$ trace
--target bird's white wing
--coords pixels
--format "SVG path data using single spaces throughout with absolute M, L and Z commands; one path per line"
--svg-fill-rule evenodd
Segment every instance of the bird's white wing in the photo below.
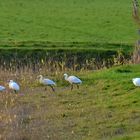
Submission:
M 21 89 L 20 88 L 18 84 L 15 82 L 11 82 L 13 83 L 9 83 L 11 84 L 9 85 L 12 89 L 17 90 Z
M 5 89 L 5 87 L 4 86 L 0 86 L 0 91 L 6 90 Z
M 53 81 L 49 79 L 44 79 L 43 82 L 44 85 L 55 85 L 57 84 Z
M 133 82 L 135 86 L 140 86 L 140 78 L 136 78 L 132 79 Z
M 72 83 L 79 84 L 83 82 L 78 78 L 75 76 L 69 76 L 68 79 L 69 82 Z

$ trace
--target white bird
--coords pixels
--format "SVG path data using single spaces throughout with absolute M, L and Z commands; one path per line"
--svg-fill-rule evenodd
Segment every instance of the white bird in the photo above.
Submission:
M 38 76 L 40 84 L 47 86 L 50 86 L 53 91 L 55 92 L 54 86 L 56 86 L 56 83 L 54 81 L 47 78 L 45 78 L 41 75 Z M 45 87 L 45 89 L 46 89 L 46 88 Z
M 10 80 L 9 84 L 9 88 L 13 90 L 14 90 L 15 93 L 20 90 L 20 86 L 15 82 L 12 80 Z
M 4 91 L 6 88 L 4 86 L 0 86 L 0 91 Z
M 133 78 L 132 81 L 135 86 L 140 86 L 140 78 Z
M 79 88 L 79 84 L 82 84 L 82 81 L 78 78 L 75 76 L 67 76 L 69 75 L 65 73 L 64 75 L 64 79 L 70 83 L 71 85 L 71 91 L 73 88 L 74 83 L 76 85 L 77 85 L 78 90 Z

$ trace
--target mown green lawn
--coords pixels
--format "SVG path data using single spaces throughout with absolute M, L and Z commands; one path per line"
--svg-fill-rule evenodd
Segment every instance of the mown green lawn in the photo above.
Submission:
M 81 78 L 83 82 L 79 90 L 75 89 L 71 92 L 69 86 L 62 78 L 62 74 L 58 74 L 57 76 L 51 76 L 51 78 L 57 81 L 56 93 L 53 93 L 48 87 L 48 91 L 44 91 L 44 88 L 37 85 L 37 81 L 33 80 L 28 81 L 31 77 L 23 75 L 17 79 L 19 80 L 21 85 L 21 91 L 19 95 L 4 93 L 0 95 L 0 105 L 1 109 L 0 120 L 1 127 L 0 132 L 2 138 L 16 139 L 37 140 L 44 140 L 49 139 L 54 140 L 72 140 L 70 139 L 79 140 L 102 140 L 100 139 L 109 140 L 139 140 L 140 138 L 140 94 L 140 88 L 134 86 L 132 82 L 132 78 L 136 77 L 140 77 L 140 65 L 127 65 L 123 66 L 120 66 L 105 70 L 94 71 L 75 73 L 71 72 Z
M 9 42 L 31 41 L 35 42 L 40 41 L 48 41 L 54 43 L 60 42 L 64 43 L 69 42 L 92 42 L 93 44 L 98 43 L 130 44 L 134 44 L 137 38 L 138 38 L 137 33 L 137 29 L 132 17 L 132 2 L 128 0 L 116 0 L 118 1 L 112 0 L 50 0 L 23 0 L 25 1 L 17 0 L 0 0 L 0 40 L 1 44 Z

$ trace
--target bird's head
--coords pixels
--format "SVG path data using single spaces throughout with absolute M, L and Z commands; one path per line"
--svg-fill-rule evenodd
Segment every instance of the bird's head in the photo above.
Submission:
M 15 81 L 12 80 L 7 80 L 7 84 L 5 85 L 8 85 L 13 82 Z
M 65 73 L 63 76 L 66 77 L 69 75 Z
M 134 81 L 136 79 L 134 78 L 131 80 Z
M 42 77 L 44 76 L 41 75 L 37 76 L 37 78 L 44 78 Z
M 41 82 L 43 80 L 43 76 L 42 75 L 38 75 L 40 76 L 37 76 L 37 80 L 39 80 Z
M 8 82 L 13 82 L 13 80 L 8 80 Z

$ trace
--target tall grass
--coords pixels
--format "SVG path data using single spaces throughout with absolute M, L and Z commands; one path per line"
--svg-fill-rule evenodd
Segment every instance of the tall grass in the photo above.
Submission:
M 119 65 L 123 64 L 128 63 L 131 61 L 131 56 L 126 53 L 126 55 L 121 49 L 116 52 L 117 51 L 104 51 L 98 50 L 100 51 L 94 50 L 68 50 L 70 51 L 64 50 L 43 50 L 39 49 L 35 50 L 21 50 L 23 49 L 16 50 L 10 49 L 12 50 L 7 50 L 3 49 L 5 50 L 1 50 L 0 54 L 0 69 L 4 71 L 9 71 L 17 73 L 30 71 L 35 72 L 39 72 L 43 71 L 47 73 L 50 72 L 66 71 L 71 70 L 75 71 L 88 70 L 95 70 L 103 68 L 108 68 L 114 65 Z

